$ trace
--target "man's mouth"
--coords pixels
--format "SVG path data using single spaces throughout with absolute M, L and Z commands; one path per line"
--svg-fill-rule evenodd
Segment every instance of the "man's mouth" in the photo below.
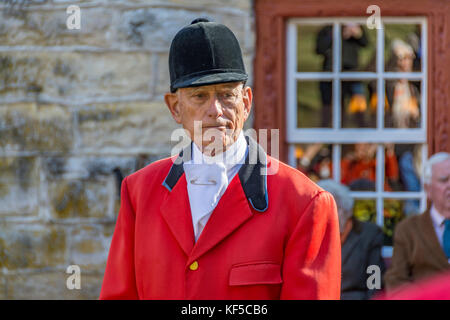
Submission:
M 208 126 L 202 126 L 203 129 L 217 129 L 224 130 L 228 128 L 228 126 L 226 125 L 212 125 Z

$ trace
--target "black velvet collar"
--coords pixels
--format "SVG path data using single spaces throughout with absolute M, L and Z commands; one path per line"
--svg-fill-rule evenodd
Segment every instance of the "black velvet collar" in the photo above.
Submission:
M 260 212 L 266 211 L 268 207 L 267 178 L 267 156 L 265 152 L 259 144 L 255 140 L 248 136 L 245 136 L 248 147 L 245 163 L 241 167 L 238 173 L 244 193 L 254 209 Z M 184 172 L 183 161 L 191 160 L 192 144 L 188 147 L 181 151 L 178 157 L 172 166 L 162 185 L 166 187 L 170 192 Z

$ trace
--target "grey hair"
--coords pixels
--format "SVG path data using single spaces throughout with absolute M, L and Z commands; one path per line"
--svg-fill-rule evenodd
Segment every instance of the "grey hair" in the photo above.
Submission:
M 412 55 L 414 55 L 414 51 L 412 47 L 412 46 L 400 39 L 394 39 L 391 44 L 391 47 L 393 52 L 397 52 L 398 49 L 402 48 Z
M 436 164 L 447 160 L 450 159 L 450 153 L 444 152 L 440 152 L 431 156 L 424 164 L 424 171 L 423 180 L 424 184 L 429 184 L 431 183 L 432 173 L 432 166 Z
M 317 184 L 322 188 L 332 194 L 336 202 L 339 211 L 340 209 L 348 216 L 345 218 L 349 218 L 352 216 L 353 212 L 354 199 L 350 195 L 350 189 L 346 186 L 339 183 L 331 179 L 327 179 L 323 180 L 320 180 Z

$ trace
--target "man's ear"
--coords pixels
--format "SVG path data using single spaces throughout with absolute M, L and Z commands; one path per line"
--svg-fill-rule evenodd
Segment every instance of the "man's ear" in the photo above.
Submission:
M 245 116 L 245 120 L 247 120 L 247 119 L 250 114 L 250 113 L 252 106 L 252 101 L 253 97 L 251 88 L 247 86 L 244 86 L 243 91 L 244 89 L 243 96 L 244 108 Z
M 178 95 L 175 91 L 175 93 L 169 93 L 169 92 L 164 95 L 164 99 L 167 106 L 172 115 L 173 119 L 179 124 L 181 123 L 181 115 L 179 106 L 179 102 Z

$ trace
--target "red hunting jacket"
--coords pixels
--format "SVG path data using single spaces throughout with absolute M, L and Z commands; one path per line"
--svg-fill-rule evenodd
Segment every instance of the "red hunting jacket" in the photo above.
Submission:
M 320 188 L 300 172 L 265 154 L 261 147 L 252 139 L 246 139 L 249 145 L 246 160 L 224 193 L 197 241 L 195 242 L 186 181 L 182 163 L 183 152 L 177 157 L 168 158 L 153 163 L 125 178 L 122 183 L 121 205 L 108 257 L 100 299 L 318 299 L 339 299 L 341 278 L 341 251 L 336 204 L 331 194 Z M 261 175 L 261 169 L 278 169 L 277 174 Z M 257 161 L 249 162 L 249 154 L 258 149 Z

